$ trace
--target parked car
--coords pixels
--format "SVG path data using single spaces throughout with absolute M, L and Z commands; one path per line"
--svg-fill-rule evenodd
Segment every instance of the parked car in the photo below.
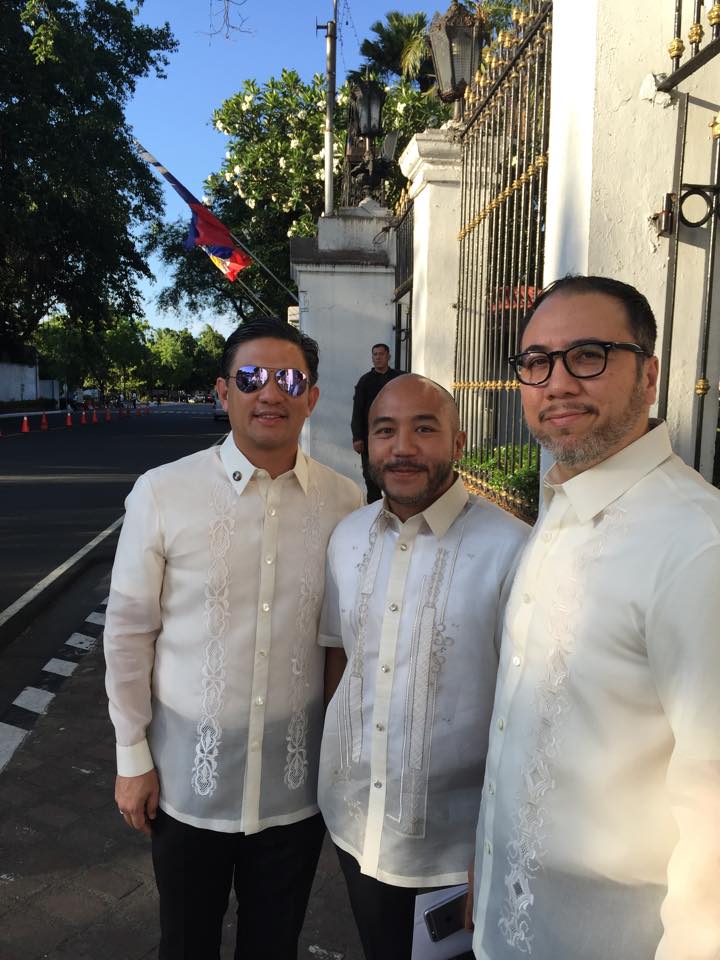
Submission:
M 217 421 L 222 419 L 229 420 L 228 414 L 221 404 L 220 398 L 215 395 L 214 400 L 213 419 Z

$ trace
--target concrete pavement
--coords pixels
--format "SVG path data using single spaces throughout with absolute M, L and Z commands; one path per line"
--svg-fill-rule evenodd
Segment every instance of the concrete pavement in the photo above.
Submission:
M 102 628 L 104 606 L 99 606 L 71 635 L 0 719 L 0 960 L 148 960 L 157 956 L 158 928 L 149 841 L 127 828 L 113 801 L 114 745 L 103 685 Z M 316 878 L 300 946 L 299 960 L 361 960 L 362 954 L 334 852 L 326 842 Z M 226 960 L 233 956 L 234 938 L 231 903 L 221 957 Z

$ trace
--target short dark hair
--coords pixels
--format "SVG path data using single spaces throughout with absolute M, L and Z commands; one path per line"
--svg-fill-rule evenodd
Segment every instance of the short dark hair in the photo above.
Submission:
M 377 348 L 383 348 L 386 352 L 390 353 L 390 348 L 387 344 L 383 343 L 376 343 L 372 345 L 371 351 L 376 349 Z
M 231 365 L 238 346 L 253 339 L 270 338 L 287 341 L 298 346 L 304 355 L 307 365 L 311 387 L 315 385 L 318 379 L 319 349 L 317 341 L 287 322 L 275 317 L 258 317 L 245 322 L 240 326 L 227 338 L 221 361 L 221 376 L 228 380 L 232 375 Z
M 527 326 L 538 307 L 552 296 L 559 293 L 572 294 L 585 294 L 600 293 L 616 299 L 624 306 L 632 335 L 638 344 L 651 357 L 654 353 L 657 331 L 657 323 L 651 307 L 646 297 L 631 285 L 615 279 L 593 275 L 588 276 L 569 274 L 554 281 L 542 290 L 521 324 L 520 335 L 521 340 Z

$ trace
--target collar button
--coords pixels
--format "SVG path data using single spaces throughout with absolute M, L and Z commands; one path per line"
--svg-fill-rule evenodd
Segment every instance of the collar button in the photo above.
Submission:
M 241 472 L 237 470 L 233 472 L 232 477 L 234 481 L 240 481 L 242 478 L 242 474 Z

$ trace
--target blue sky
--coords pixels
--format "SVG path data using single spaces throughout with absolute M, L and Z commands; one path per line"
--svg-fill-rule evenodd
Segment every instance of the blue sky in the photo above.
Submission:
M 315 32 L 315 22 L 324 23 L 332 16 L 332 0 L 248 0 L 235 10 L 235 18 L 244 17 L 244 32 L 233 32 L 228 40 L 223 34 L 210 35 L 213 17 L 218 27 L 221 0 L 145 0 L 138 19 L 155 27 L 168 21 L 180 47 L 168 66 L 166 80 L 150 78 L 141 81 L 126 114 L 138 140 L 167 167 L 194 194 L 201 195 L 205 178 L 220 167 L 226 148 L 226 138 L 215 130 L 210 121 L 213 110 L 238 90 L 244 80 L 252 78 L 261 83 L 280 72 L 285 67 L 297 70 L 304 80 L 325 69 L 325 31 Z M 436 10 L 445 11 L 448 1 L 438 5 L 421 0 L 338 0 L 338 81 L 360 62 L 359 43 L 370 34 L 370 25 L 394 9 L 406 13 L 424 11 L 430 19 Z M 152 303 L 165 278 L 160 264 L 154 261 L 151 265 L 159 283 L 143 285 L 148 319 L 154 326 L 188 327 L 196 333 L 207 319 L 226 335 L 228 327 L 211 317 L 195 318 L 159 313 Z M 189 219 L 187 207 L 168 185 L 164 189 L 167 217 Z

